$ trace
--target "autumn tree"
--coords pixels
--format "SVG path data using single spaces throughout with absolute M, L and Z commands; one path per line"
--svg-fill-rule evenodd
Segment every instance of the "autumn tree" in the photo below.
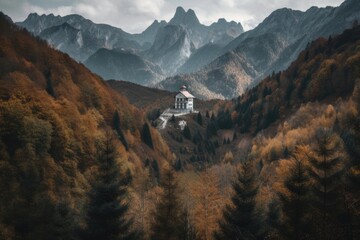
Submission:
M 309 231 L 309 217 L 310 197 L 309 199 L 310 186 L 309 177 L 307 172 L 307 168 L 304 162 L 306 160 L 306 156 L 299 148 L 292 156 L 291 164 L 283 183 L 285 191 L 277 192 L 281 203 L 283 218 L 280 224 L 280 231 L 286 239 L 292 239 L 296 240 L 305 239 Z
M 133 230 L 132 229 L 132 220 L 129 220 L 127 216 L 129 205 L 126 200 L 127 196 L 127 181 L 125 178 L 123 173 L 119 171 L 119 165 L 117 162 L 117 153 L 114 139 L 108 130 L 103 145 L 98 147 L 101 149 L 99 155 L 99 172 L 89 194 L 89 203 L 87 207 L 86 220 L 86 226 L 82 233 L 82 238 L 87 240 L 94 239 L 102 239 L 107 240 L 121 239 L 123 240 L 138 239 L 139 233 Z
M 257 179 L 257 175 L 254 167 L 250 162 L 246 162 L 241 165 L 241 169 L 238 173 L 237 179 L 233 185 L 234 194 L 231 199 L 233 205 L 227 205 L 223 212 L 223 219 L 219 223 L 220 229 L 214 233 L 216 239 L 221 240 L 254 239 L 260 235 L 261 235 L 261 219 L 256 207 L 256 197 L 258 192 L 259 186 Z
M 200 239 L 199 235 L 194 225 L 193 221 L 191 221 L 191 218 L 189 209 L 185 208 L 183 208 L 180 213 L 180 222 L 179 235 L 179 239 L 184 240 L 196 240 Z
M 314 148 L 311 154 L 308 155 L 311 166 L 309 173 L 314 183 L 313 186 L 313 191 L 315 200 L 313 206 L 319 217 L 315 223 L 320 227 L 318 233 L 322 239 L 329 239 L 334 236 L 335 229 L 338 229 L 337 221 L 342 211 L 340 202 L 341 198 L 340 194 L 341 180 L 343 173 L 344 167 L 342 162 L 343 160 L 342 154 L 340 148 L 340 143 L 339 138 L 331 129 L 319 128 L 316 134 Z
M 224 200 L 220 192 L 219 180 L 217 176 L 213 173 L 206 167 L 204 171 L 200 173 L 198 182 L 194 183 L 191 190 L 192 194 L 196 200 L 196 203 L 193 212 L 195 221 L 195 225 L 198 232 L 201 237 L 201 239 L 208 240 L 212 239 L 213 232 L 218 229 L 218 221 L 221 216 L 221 212 L 223 205 Z
M 131 199 L 132 203 L 130 207 L 131 214 L 134 218 L 134 224 L 136 228 L 140 230 L 143 234 L 143 239 L 150 239 L 151 222 L 158 198 L 161 191 L 160 187 L 155 187 L 153 183 L 152 178 L 149 173 L 148 169 L 138 169 L 132 185 L 133 190 L 133 194 Z
M 180 216 L 181 212 L 180 211 L 181 207 L 178 195 L 179 189 L 177 181 L 174 174 L 174 170 L 166 170 L 162 178 L 161 185 L 163 189 L 163 193 L 160 201 L 157 205 L 154 214 L 154 219 L 152 225 L 152 230 L 151 239 L 156 240 L 180 240 L 180 232 L 181 225 Z

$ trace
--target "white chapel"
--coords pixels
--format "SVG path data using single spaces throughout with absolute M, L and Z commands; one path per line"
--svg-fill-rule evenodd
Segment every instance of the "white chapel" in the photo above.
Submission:
M 187 91 L 186 86 L 181 86 L 180 89 L 179 93 L 175 96 L 175 104 L 174 106 L 176 110 L 182 110 L 193 111 L 194 109 L 194 99 L 195 97 Z

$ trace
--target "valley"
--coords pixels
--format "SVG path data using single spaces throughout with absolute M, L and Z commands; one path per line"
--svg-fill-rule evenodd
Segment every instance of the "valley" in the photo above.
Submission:
M 9 240 L 95 239 L 182 240 L 285 240 L 289 239 L 356 240 L 360 235 L 360 30 L 360 1 L 346 0 L 336 7 L 312 7 L 304 11 L 287 8 L 277 9 L 252 29 L 245 31 L 241 23 L 221 18 L 215 22 L 202 23 L 193 9 L 177 7 L 169 21 L 155 19 L 142 33 L 128 33 L 120 28 L 97 23 L 78 14 L 62 15 L 30 13 L 23 22 L 16 22 L 0 11 L 0 193 L 0 239 Z

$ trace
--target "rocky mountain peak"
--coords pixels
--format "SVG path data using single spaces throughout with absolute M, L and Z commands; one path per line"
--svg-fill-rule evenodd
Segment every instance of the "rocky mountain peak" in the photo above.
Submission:
M 189 9 L 186 13 L 185 10 L 181 7 L 177 7 L 174 17 L 171 19 L 169 23 L 174 25 L 178 25 L 182 24 L 188 26 L 197 25 L 201 24 L 200 23 L 194 11 L 195 10 Z

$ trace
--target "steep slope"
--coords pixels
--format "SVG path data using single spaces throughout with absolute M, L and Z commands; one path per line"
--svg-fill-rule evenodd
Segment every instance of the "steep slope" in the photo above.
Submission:
M 86 60 L 84 64 L 92 71 L 101 76 L 105 79 L 121 79 L 130 81 L 138 84 L 145 85 L 155 84 L 163 79 L 164 75 L 160 67 L 150 62 L 143 59 L 139 56 L 134 53 L 128 52 L 130 51 L 112 50 L 102 48 L 92 55 Z
M 227 22 L 225 18 L 220 18 L 217 22 L 213 23 L 209 26 L 209 30 L 207 34 L 207 41 L 211 43 L 216 43 L 221 45 L 225 45 L 243 33 L 244 31 L 243 27 L 242 27 L 241 23 L 236 23 L 235 21 Z
M 221 54 L 232 51 L 232 57 L 235 65 L 239 57 L 243 59 L 250 68 L 254 70 L 252 75 L 248 75 L 244 69 L 240 68 L 231 73 L 227 73 L 226 68 L 227 64 L 223 64 L 220 57 L 214 62 L 209 64 L 206 68 L 216 70 L 222 73 L 218 78 L 223 80 L 227 79 L 230 74 L 234 75 L 232 81 L 242 82 L 235 77 L 247 78 L 251 78 L 251 86 L 254 86 L 261 79 L 272 72 L 285 69 L 311 41 L 321 36 L 326 37 L 330 35 L 341 33 L 345 29 L 351 27 L 353 21 L 360 18 L 360 2 L 355 0 L 347 0 L 340 6 L 336 8 L 329 7 L 325 8 L 319 8 L 313 7 L 305 12 L 290 10 L 292 9 L 279 9 L 274 12 L 262 22 L 259 26 L 252 30 L 241 35 L 223 48 Z M 246 89 L 247 84 L 233 89 L 235 90 L 231 94 L 222 96 L 229 99 L 243 92 L 235 92 L 240 89 Z M 186 75 L 186 79 L 197 79 L 197 76 L 203 71 L 202 70 L 192 75 Z M 181 78 L 181 75 L 175 78 Z M 169 79 L 166 81 L 173 81 Z
M 0 235 L 26 239 L 51 239 L 53 235 L 45 235 L 54 232 L 54 224 L 62 223 L 57 214 L 60 206 L 66 218 L 83 220 L 82 211 L 90 184 L 97 171 L 100 150 L 108 137 L 114 136 L 116 147 L 120 154 L 119 159 L 123 162 L 123 166 L 131 172 L 137 172 L 141 169 L 146 158 L 157 159 L 160 167 L 167 165 L 172 156 L 154 129 L 148 130 L 152 137 L 153 149 L 142 141 L 140 135 L 145 120 L 141 111 L 129 104 L 125 98 L 111 89 L 104 81 L 68 56 L 48 46 L 46 42 L 35 38 L 25 30 L 20 29 L 0 12 L 0 173 L 1 206 L 0 221 Z M 71 228 L 72 220 L 66 223 L 66 229 Z M 59 234 L 67 234 L 61 230 Z
M 355 114 L 358 120 L 359 112 L 354 111 L 354 103 L 359 105 L 360 87 L 360 25 L 343 33 L 329 40 L 321 38 L 310 44 L 291 65 L 286 71 L 280 72 L 264 79 L 256 87 L 246 90 L 244 94 L 232 100 L 218 101 L 210 110 L 212 117 L 204 118 L 201 125 L 196 123 L 196 116 L 189 116 L 182 118 L 177 118 L 175 122 L 169 125 L 170 129 L 160 132 L 181 161 L 186 163 L 193 162 L 197 163 L 209 158 L 213 161 L 225 163 L 229 161 L 236 163 L 249 158 L 260 166 L 261 180 L 266 184 L 276 182 L 279 176 L 275 169 L 278 165 L 278 161 L 288 159 L 295 150 L 297 146 L 306 144 L 311 145 L 314 141 L 314 137 L 318 128 L 329 128 L 341 135 L 343 130 L 339 125 L 348 115 Z M 181 140 L 182 134 L 177 128 L 179 119 L 187 121 L 192 135 L 190 141 Z M 219 145 L 216 149 L 216 153 L 210 152 L 215 142 Z M 203 117 L 206 108 L 202 108 Z
M 179 73 L 190 73 L 200 69 L 208 64 L 214 59 L 219 56 L 220 53 L 222 48 L 221 45 L 215 44 L 207 44 L 200 48 L 195 51 L 190 57 L 177 71 Z
M 167 25 L 167 22 L 163 20 L 159 22 L 158 20 L 154 20 L 154 22 L 140 34 L 134 34 L 135 39 L 144 46 L 145 49 L 150 48 L 154 41 L 157 33 L 159 29 Z
M 177 68 L 183 64 L 190 56 L 193 50 L 194 50 L 194 46 L 186 30 L 182 26 L 176 25 L 168 25 L 158 30 L 157 34 L 154 42 L 152 46 L 145 54 L 147 58 L 153 61 L 162 67 L 167 75 L 170 75 L 176 72 Z
M 209 26 L 206 26 L 200 23 L 194 11 L 190 9 L 186 12 L 182 7 L 178 7 L 174 16 L 165 27 L 159 29 L 153 44 L 149 51 L 145 53 L 145 56 L 159 64 L 169 76 L 179 72 L 179 73 L 196 71 L 219 56 L 218 46 L 220 45 L 224 46 L 236 37 L 243 33 L 243 29 L 240 23 L 228 22 L 224 19 L 219 19 L 219 21 Z M 199 51 L 194 58 L 190 59 L 195 49 L 199 49 Z M 178 41 L 177 45 L 172 45 L 177 41 Z M 191 69 L 187 70 L 190 65 Z M 183 63 L 186 66 L 182 67 Z
M 324 103 L 332 103 L 341 98 L 346 99 L 353 93 L 357 80 L 360 76 L 359 66 L 360 56 L 360 26 L 345 31 L 340 35 L 328 40 L 321 38 L 315 41 L 307 47 L 291 65 L 287 70 L 273 75 L 266 78 L 257 86 L 247 91 L 241 96 L 237 98 L 234 109 L 237 113 L 237 123 L 241 131 L 255 133 L 266 128 L 275 121 L 289 116 L 301 106 L 302 104 L 317 101 Z
M 229 96 L 234 97 L 239 95 L 236 93 L 244 92 L 251 83 L 251 76 L 255 75 L 254 69 L 247 63 L 246 59 L 234 54 L 233 52 L 230 52 L 220 57 L 210 64 L 198 72 L 190 74 L 183 74 L 168 78 L 156 85 L 157 88 L 173 91 L 179 86 L 184 85 L 188 86 L 192 93 L 197 97 L 203 99 L 211 99 L 215 98 L 219 99 L 223 99 Z
M 25 28 L 36 35 L 40 35 L 44 39 L 50 43 L 63 43 L 62 45 L 56 44 L 55 47 L 60 47 L 73 58 L 79 61 L 85 61 L 91 54 L 95 53 L 98 49 L 103 47 L 110 48 L 142 49 L 140 45 L 131 34 L 127 33 L 120 29 L 104 24 L 96 24 L 89 20 L 79 15 L 55 16 L 53 14 L 40 16 L 35 13 L 31 13 L 23 22 L 16 23 Z M 74 45 L 71 41 L 73 37 L 63 33 L 64 29 L 62 26 L 66 22 L 70 26 L 78 30 L 77 39 L 80 45 Z
M 244 32 L 242 25 L 233 21 L 228 23 L 223 17 L 216 22 L 208 26 L 201 24 L 196 15 L 193 9 L 189 9 L 186 12 L 182 7 L 178 7 L 173 18 L 169 22 L 169 24 L 174 25 L 183 26 L 187 31 L 189 35 L 191 40 L 194 44 L 195 48 L 199 48 L 206 44 L 211 43 L 224 45 L 228 43 L 239 35 Z

